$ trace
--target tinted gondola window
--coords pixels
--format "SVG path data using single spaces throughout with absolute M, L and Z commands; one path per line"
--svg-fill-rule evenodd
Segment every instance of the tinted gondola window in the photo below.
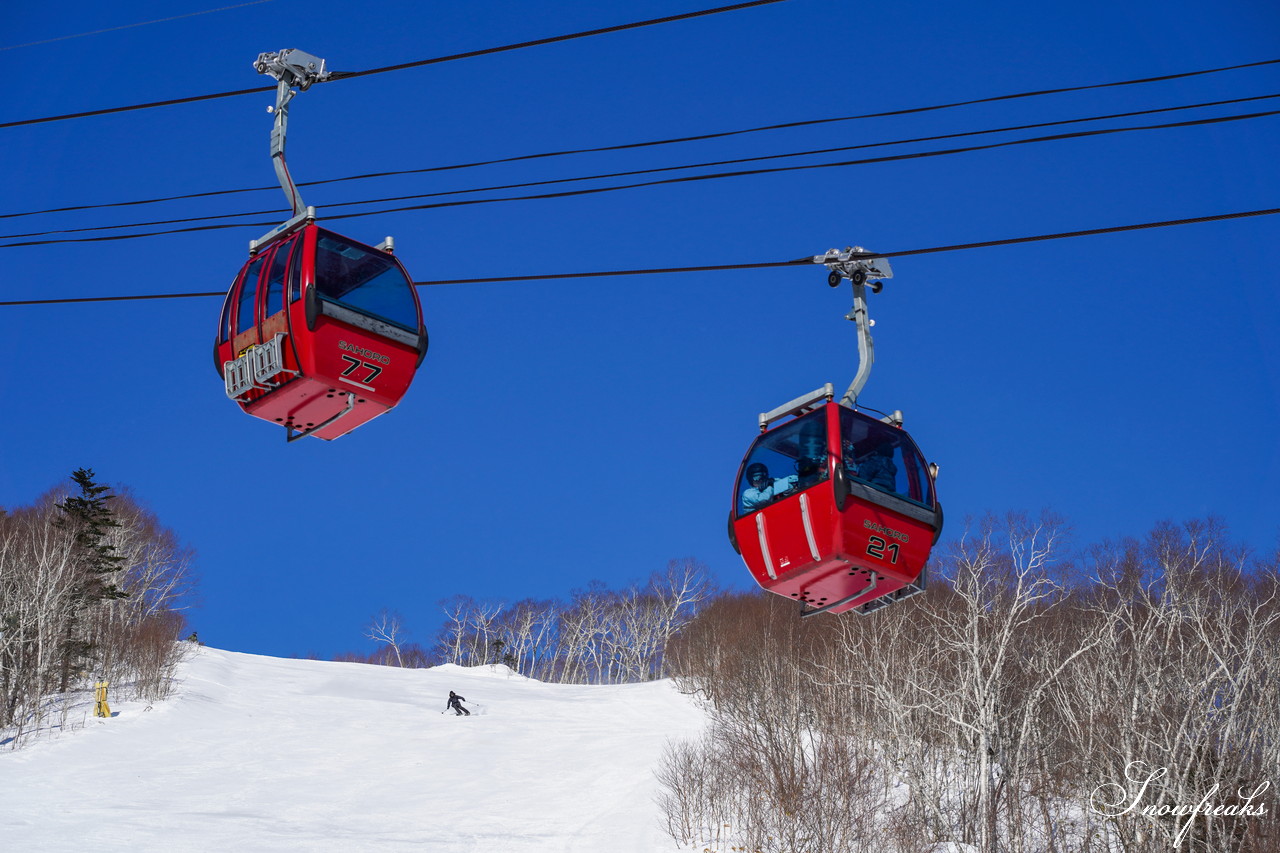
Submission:
M 256 322 L 255 310 L 259 276 L 265 256 L 260 254 L 255 259 L 249 266 L 245 274 L 238 302 L 238 309 L 236 325 L 237 334 L 245 332 L 253 328 Z
M 356 244 L 332 233 L 321 231 L 317 237 L 315 276 L 317 291 L 323 298 L 416 332 L 420 323 L 411 283 L 397 263 L 382 253 Z
M 219 323 L 218 342 L 224 342 L 230 340 L 230 331 L 233 299 L 235 284 L 233 281 L 232 287 L 224 301 L 223 308 Z
M 305 256 L 305 247 L 297 251 L 297 256 L 290 267 L 289 276 L 289 287 L 288 302 L 292 303 L 299 299 L 301 295 L 301 284 L 303 265 L 303 259 Z M 304 241 L 305 238 L 300 237 L 298 241 L 298 246 L 305 246 Z
M 846 473 L 852 478 L 876 489 L 927 506 L 932 506 L 932 493 L 924 462 L 918 450 L 907 434 L 900 429 L 842 407 L 840 412 L 843 465 Z
M 284 283 L 287 267 L 297 237 L 293 237 L 276 250 L 269 272 L 267 285 L 265 317 L 270 317 L 283 309 L 283 299 Z
M 819 410 L 792 421 L 761 436 L 752 447 L 743 465 L 737 487 L 736 511 L 739 516 L 756 511 L 776 501 L 809 488 L 828 478 L 826 412 Z

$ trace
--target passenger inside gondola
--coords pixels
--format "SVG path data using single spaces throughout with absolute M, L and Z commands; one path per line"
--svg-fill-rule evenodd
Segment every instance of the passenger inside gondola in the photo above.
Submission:
M 827 478 L 827 459 L 825 422 L 814 419 L 807 421 L 800 431 L 799 440 L 799 455 L 795 464 L 798 477 L 798 488 L 806 489 Z
M 874 486 L 888 492 L 897 492 L 897 466 L 893 460 L 894 450 L 892 444 L 885 442 L 877 446 L 869 453 L 856 463 L 857 476 Z
M 925 506 L 931 506 L 931 481 L 927 473 L 925 463 L 911 443 L 900 441 L 901 432 L 895 427 L 856 415 L 851 411 L 841 411 L 843 464 L 847 475 L 876 489 Z
M 751 513 L 787 496 L 811 487 L 827 479 L 826 423 L 823 412 L 815 412 L 776 429 L 761 438 L 752 449 L 746 462 L 738 489 L 741 515 Z M 772 474 L 791 472 L 779 477 Z
M 793 475 L 776 479 L 770 476 L 767 466 L 758 462 L 748 466 L 745 479 L 750 484 L 742 493 L 742 510 L 745 514 L 764 507 L 781 497 L 796 486 L 797 476 Z

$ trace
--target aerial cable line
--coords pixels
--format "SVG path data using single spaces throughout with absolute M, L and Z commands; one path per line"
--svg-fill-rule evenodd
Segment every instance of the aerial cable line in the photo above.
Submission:
M 1134 224 L 1055 233 L 887 252 L 864 253 L 863 257 L 892 259 L 938 253 L 1014 245 L 1185 225 L 1280 214 L 1280 208 L 1267 209 Z M 804 265 L 817 263 L 816 256 L 806 256 L 789 261 L 648 269 L 641 269 L 517 276 L 500 276 L 469 279 L 451 279 L 414 282 L 417 287 L 442 285 L 495 283 L 633 275 L 720 271 L 769 268 Z
M 1262 112 L 1161 124 L 1092 130 L 1004 141 L 972 146 L 823 163 L 773 167 L 683 176 L 611 186 L 509 197 L 481 199 L 470 199 L 332 215 L 325 219 L 348 219 L 387 213 L 510 201 L 550 199 L 602 193 L 643 187 L 827 168 L 842 167 L 899 161 L 974 152 L 1025 144 L 1072 139 L 1136 131 L 1180 128 L 1221 123 L 1280 115 L 1280 110 Z M 17 244 L 0 244 L 1 248 Z
M 887 252 L 864 254 L 869 258 L 896 258 L 1082 237 L 1280 214 L 1280 208 L 1265 209 L 1055 233 Z M 479 278 L 434 280 L 414 282 L 417 287 L 464 284 L 503 283 L 585 278 L 776 268 L 817 263 L 816 256 L 807 256 L 784 261 L 562 273 L 516 276 L 495 276 Z M 177 293 L 2 301 L 0 307 L 35 305 L 130 301 L 185 298 L 226 297 L 225 291 Z
M 352 206 L 534 187 L 632 176 L 797 157 L 983 135 L 1113 119 L 1278 98 L 1280 93 L 1227 100 L 1022 125 L 878 142 L 759 156 L 555 179 L 399 196 L 331 203 L 325 206 L 326 210 Z M 86 227 L 0 235 L 0 240 L 15 239 L 140 227 L 214 221 L 241 217 L 272 215 L 276 210 L 256 211 Z
M 1052 94 L 1161 81 L 1278 63 L 1280 58 L 1260 62 L 1154 77 L 1062 88 L 1005 94 L 964 101 L 854 115 L 805 120 L 689 136 L 587 148 L 568 149 L 450 165 L 369 173 L 297 183 L 302 187 L 374 178 L 462 169 L 545 158 L 632 149 L 713 139 L 774 130 L 928 112 L 964 106 Z M 279 185 L 265 186 L 185 194 L 120 202 L 70 206 L 36 211 L 0 214 L 0 219 L 70 211 L 149 204 L 214 196 L 278 190 Z
M 638 22 L 601 28 L 568 35 L 545 38 L 493 48 L 488 48 L 447 56 L 415 61 L 356 72 L 333 72 L 331 80 L 347 79 L 425 66 L 454 60 L 474 57 L 591 36 L 606 34 L 652 25 L 675 22 L 716 14 L 741 10 L 786 1 L 782 0 L 751 0 L 732 5 L 674 15 Z
M 0 47 L 0 51 L 36 46 L 83 37 L 96 35 L 158 23 L 169 22 L 186 18 L 236 9 L 249 6 L 272 2 L 272 0 L 252 0 L 239 4 L 152 20 L 117 26 L 86 32 L 57 37 L 21 44 Z
M 628 176 L 732 164 L 932 141 L 1040 128 L 1242 103 L 1280 97 L 1279 93 L 1232 99 L 1005 127 L 795 152 L 602 174 L 569 178 L 453 190 L 386 198 L 330 203 L 326 208 L 492 191 Z M 274 209 L 233 214 L 150 221 L 73 229 L 56 229 L 47 231 L 0 235 L 0 239 L 12 239 L 118 228 L 140 227 L 272 214 Z M 438 171 L 461 167 L 446 166 L 423 169 L 403 170 L 304 183 L 298 186 L 307 186 L 372 177 Z M 55 212 L 142 204 L 148 201 L 133 201 L 112 204 L 90 205 L 14 214 L 0 214 L 0 219 Z M 160 201 L 247 192 L 252 190 L 227 190 L 150 200 Z M 529 155 L 525 159 L 545 155 Z M 275 187 L 259 189 L 280 189 Z
M 543 200 L 590 195 L 636 188 L 817 169 L 882 163 L 975 152 L 1025 144 L 1090 137 L 1135 131 L 1169 129 L 1215 124 L 1279 115 L 1280 110 L 1191 120 L 1163 124 L 1110 128 L 1004 141 L 972 146 L 823 163 L 782 166 L 674 177 L 617 185 L 492 198 L 464 199 L 328 215 L 324 218 L 329 221 L 393 213 L 516 201 Z M 100 242 L 253 226 L 270 227 L 279 223 L 272 221 L 201 225 L 138 233 L 23 241 L 0 244 L 0 249 L 69 243 Z M 347 203 L 352 204 L 376 203 L 380 200 Z M 203 217 L 198 221 L 206 221 L 221 217 Z M 226 214 L 231 217 L 257 214 Z
M 332 73 L 328 79 L 319 82 L 328 82 L 372 75 L 544 45 L 660 24 L 674 22 L 781 2 L 786 0 L 751 0 L 737 4 L 690 12 L 511 44 L 486 48 L 455 54 L 360 71 Z M 0 123 L 0 129 L 146 109 L 277 90 L 275 85 L 210 94 L 68 114 Z

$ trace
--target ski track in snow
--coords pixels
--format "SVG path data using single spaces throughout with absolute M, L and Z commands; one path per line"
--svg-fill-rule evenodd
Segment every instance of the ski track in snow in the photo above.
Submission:
M 17 750 L 0 750 L 0 849 L 7 851 L 369 851 L 653 853 L 677 849 L 663 830 L 653 772 L 668 740 L 696 736 L 706 722 L 703 713 L 668 681 L 616 686 L 559 685 L 528 680 L 503 667 L 399 669 L 358 664 L 281 659 L 201 648 L 179 667 L 180 686 L 170 699 L 150 707 L 138 701 L 110 705 L 115 716 Z M 443 713 L 450 689 L 469 699 L 470 718 Z

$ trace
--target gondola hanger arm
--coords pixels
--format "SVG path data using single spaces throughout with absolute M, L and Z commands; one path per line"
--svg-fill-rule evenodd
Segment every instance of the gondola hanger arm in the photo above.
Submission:
M 842 279 L 851 280 L 853 290 L 853 308 L 845 318 L 856 323 L 859 360 L 858 369 L 853 381 L 841 399 L 841 403 L 853 407 L 868 378 L 874 361 L 874 346 L 869 329 L 873 324 L 868 315 L 865 292 L 868 284 L 874 294 L 882 289 L 881 281 L 893 277 L 891 266 L 885 257 L 866 252 L 861 246 L 850 246 L 842 250 L 832 249 L 820 256 L 813 256 L 812 263 L 825 265 L 829 269 L 828 284 L 833 287 L 838 286 Z
M 294 94 L 293 86 L 304 92 L 314 83 L 328 79 L 332 75 L 326 68 L 325 60 L 296 49 L 287 49 L 282 51 L 261 53 L 252 65 L 258 73 L 270 75 L 278 81 L 276 103 L 271 110 L 275 118 L 271 139 L 271 155 L 278 179 L 296 217 L 303 214 L 307 209 L 289 172 L 285 160 L 285 146 L 287 131 L 288 105 Z

